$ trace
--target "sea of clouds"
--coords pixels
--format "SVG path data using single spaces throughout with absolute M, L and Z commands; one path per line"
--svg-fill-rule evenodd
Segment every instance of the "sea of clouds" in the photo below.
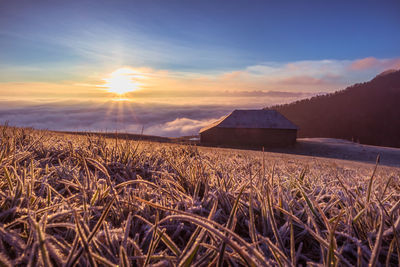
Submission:
M 185 104 L 177 104 L 179 101 L 169 103 L 165 101 L 163 103 L 157 102 L 141 103 L 130 101 L 109 101 L 105 102 L 87 101 L 65 101 L 59 102 L 44 101 L 28 102 L 0 100 L 0 124 L 7 123 L 12 126 L 31 127 L 38 129 L 43 129 L 65 131 L 88 131 L 141 133 L 151 135 L 174 137 L 196 135 L 201 128 L 230 113 L 235 109 L 257 109 L 281 102 L 288 102 L 296 98 L 291 97 L 281 98 L 268 98 L 269 100 L 258 97 L 235 97 L 234 102 L 227 99 L 220 103 L 208 103 L 204 101 L 198 105 L 184 100 Z

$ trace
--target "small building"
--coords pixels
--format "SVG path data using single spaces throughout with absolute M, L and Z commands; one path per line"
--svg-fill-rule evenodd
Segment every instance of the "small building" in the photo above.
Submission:
M 258 147 L 267 147 L 290 146 L 295 144 L 296 140 L 298 127 L 281 114 L 275 110 L 234 110 L 232 113 L 215 122 L 210 125 L 205 127 L 200 130 L 200 143 L 212 145 Z

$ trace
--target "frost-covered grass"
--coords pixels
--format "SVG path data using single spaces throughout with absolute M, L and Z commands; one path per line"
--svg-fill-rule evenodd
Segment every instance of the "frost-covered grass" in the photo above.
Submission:
M 341 166 L 328 160 L 305 161 L 301 156 L 273 157 L 270 153 L 224 150 L 167 144 L 106 139 L 96 136 L 77 136 L 3 126 L 0 130 L 0 265 L 13 266 L 52 266 L 94 265 L 109 266 L 176 266 L 227 266 L 289 266 L 293 265 L 366 266 L 395 266 L 399 264 L 400 248 L 400 186 L 399 169 L 365 165 Z

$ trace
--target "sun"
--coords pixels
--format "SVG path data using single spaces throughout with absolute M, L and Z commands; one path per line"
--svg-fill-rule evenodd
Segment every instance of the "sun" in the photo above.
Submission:
M 138 82 L 146 77 L 143 74 L 136 70 L 128 67 L 123 67 L 125 68 L 120 68 L 111 73 L 107 77 L 103 79 L 105 83 L 100 87 L 105 87 L 108 92 L 116 94 L 120 96 L 127 94 L 127 93 L 139 90 L 142 83 Z

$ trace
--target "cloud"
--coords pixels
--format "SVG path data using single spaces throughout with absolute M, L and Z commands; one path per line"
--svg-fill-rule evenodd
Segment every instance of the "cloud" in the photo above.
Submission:
M 379 59 L 372 57 L 369 57 L 357 60 L 356 60 L 350 64 L 349 69 L 355 71 L 359 71 L 373 69 L 378 69 L 382 71 L 389 69 L 399 69 L 400 67 L 400 58 L 384 59 Z
M 1 101 L 0 104 L 0 125 L 8 121 L 10 125 L 43 129 L 67 131 L 116 131 L 132 133 L 140 133 L 144 128 L 144 134 L 174 137 L 197 134 L 199 129 L 218 118 L 232 111 L 232 106 L 222 106 L 205 105 L 199 106 L 185 105 L 149 104 L 142 104 L 130 102 L 105 102 L 100 105 L 96 102 L 56 103 L 22 105 L 18 105 L 14 102 Z
M 327 82 L 323 79 L 316 78 L 309 76 L 304 75 L 302 76 L 295 76 L 282 79 L 280 81 L 281 84 L 292 85 L 323 85 Z
M 350 69 L 353 70 L 363 70 L 368 69 L 372 67 L 374 67 L 380 62 L 375 58 L 371 57 L 367 57 L 369 58 L 366 58 L 354 61 L 350 66 Z
M 209 82 L 213 83 L 217 87 L 222 87 L 228 90 L 247 91 L 251 90 L 262 91 L 315 92 L 324 91 L 328 92 L 342 88 L 356 81 L 348 71 L 347 67 L 351 62 L 347 60 L 316 60 L 314 61 L 300 61 L 284 63 L 265 62 L 257 65 L 249 66 L 242 70 L 235 70 L 231 72 L 222 73 L 218 76 L 209 78 Z M 365 79 L 371 78 L 366 75 Z
M 283 99 L 288 98 L 290 99 L 295 98 L 299 98 L 308 97 L 316 95 L 316 93 L 310 92 L 305 92 L 297 91 L 299 92 L 278 91 L 268 91 L 255 90 L 251 91 L 225 91 L 220 94 L 219 97 L 229 97 L 227 96 L 236 97 L 251 97 L 270 98 L 274 98 Z
M 146 130 L 151 134 L 158 136 L 160 132 L 169 136 L 187 136 L 194 135 L 198 134 L 199 130 L 207 125 L 219 119 L 217 118 L 208 119 L 200 120 L 195 120 L 187 118 L 176 118 L 175 120 L 167 122 L 163 124 L 153 126 Z
M 35 102 L 0 101 L 0 125 L 8 121 L 10 125 L 43 129 L 66 131 L 126 132 L 131 133 L 141 133 L 143 128 L 143 134 L 174 137 L 198 134 L 199 129 L 230 113 L 235 109 L 256 109 L 275 104 L 277 99 L 297 99 L 299 95 L 292 95 L 286 96 L 284 92 L 240 92 L 243 96 L 225 97 L 219 97 L 221 103 L 213 104 L 209 100 L 202 104 L 184 103 L 180 104 L 170 101 L 170 103 L 156 102 L 145 103 L 130 101 L 109 101 L 105 102 L 89 101 Z M 264 100 L 268 98 L 276 100 L 271 102 Z
M 400 68 L 400 58 L 379 59 L 371 57 L 367 58 L 354 60 L 307 60 L 283 63 L 267 62 L 247 67 L 241 70 L 234 70 L 230 72 L 226 72 L 208 79 L 208 81 L 216 87 L 240 91 L 275 91 L 298 92 L 330 92 L 344 88 L 349 85 L 356 83 L 370 80 L 379 73 L 388 69 L 396 69 Z
M 391 68 L 400 68 L 400 58 L 380 59 L 371 57 L 357 60 L 310 60 L 280 63 L 272 62 L 267 62 L 229 71 L 219 72 L 197 73 L 128 66 L 120 66 L 106 72 L 93 74 L 85 80 L 40 82 L 6 82 L 0 83 L 0 91 L 3 98 L 26 99 L 55 99 L 62 100 L 69 99 L 80 100 L 95 99 L 103 101 L 117 96 L 104 89 L 104 81 L 118 70 L 129 70 L 130 76 L 123 75 L 124 81 L 117 79 L 110 83 L 115 91 L 125 91 L 132 79 L 132 73 L 137 77 L 146 77 L 140 80 L 140 85 L 131 83 L 135 90 L 124 95 L 124 97 L 149 101 L 162 98 L 179 99 L 179 101 L 192 102 L 201 101 L 207 98 L 224 96 L 224 92 L 231 92 L 230 97 L 241 96 L 240 92 L 263 92 L 262 96 L 267 97 L 269 92 L 306 93 L 332 92 L 352 84 L 369 80 L 381 72 Z

